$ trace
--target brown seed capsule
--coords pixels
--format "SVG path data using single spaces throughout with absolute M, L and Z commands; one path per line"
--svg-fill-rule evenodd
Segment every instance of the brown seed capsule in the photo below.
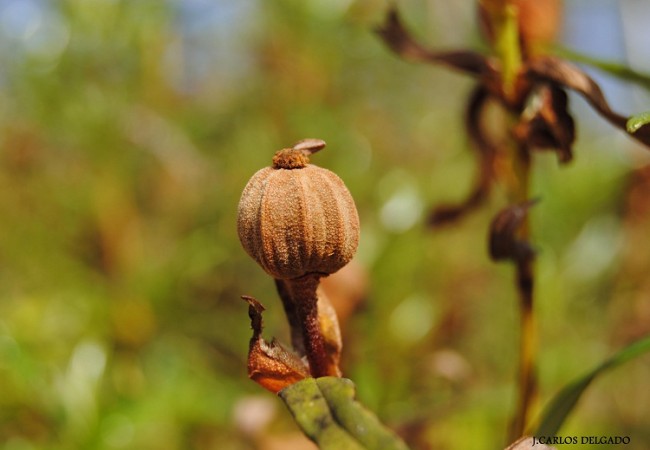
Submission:
M 335 321 L 326 322 L 326 340 L 324 336 L 319 315 L 317 290 L 320 278 L 337 271 L 350 261 L 357 249 L 359 238 L 359 219 L 353 199 L 341 179 L 331 171 L 309 164 L 309 156 L 326 145 L 322 140 L 306 139 L 289 148 L 278 151 L 273 158 L 273 166 L 262 169 L 254 174 L 242 193 L 238 214 L 238 235 L 246 252 L 256 260 L 267 273 L 274 277 L 291 326 L 294 349 L 307 355 L 311 376 L 340 376 L 338 365 L 340 342 L 330 338 L 336 334 L 331 331 Z
M 275 278 L 287 280 L 310 274 L 328 275 L 337 271 L 350 261 L 357 249 L 359 238 L 359 219 L 353 199 L 341 179 L 331 171 L 309 164 L 309 155 L 324 147 L 325 143 L 319 140 L 309 139 L 298 143 L 292 148 L 280 150 L 273 158 L 273 166 L 262 169 L 253 175 L 244 190 L 239 203 L 238 220 L 238 232 L 240 240 L 247 253 L 257 261 L 266 272 Z

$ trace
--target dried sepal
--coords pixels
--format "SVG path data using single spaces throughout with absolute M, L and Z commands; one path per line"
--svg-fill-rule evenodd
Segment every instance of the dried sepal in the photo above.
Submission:
M 482 128 L 481 119 L 484 109 L 490 97 L 489 93 L 485 87 L 478 85 L 471 95 L 467 106 L 465 118 L 465 125 L 470 141 L 471 147 L 475 151 L 479 166 L 473 186 L 468 197 L 459 204 L 451 205 L 444 204 L 437 206 L 429 216 L 429 224 L 434 227 L 445 225 L 459 219 L 484 203 L 490 193 L 493 177 L 493 165 L 496 151 L 495 147 L 486 136 Z
M 309 376 L 309 370 L 301 358 L 275 340 L 270 343 L 266 342 L 261 336 L 263 326 L 262 313 L 265 307 L 251 296 L 241 296 L 249 305 L 249 313 L 253 334 L 249 344 L 248 367 L 248 376 L 269 391 L 275 393 Z
M 309 156 L 319 151 L 325 147 L 326 143 L 324 140 L 312 138 L 307 138 L 299 141 L 291 147 L 292 149 L 300 151 L 307 156 Z
M 320 330 L 323 337 L 325 350 L 328 360 L 328 364 L 332 369 L 336 376 L 341 376 L 340 365 L 340 361 L 342 349 L 342 338 L 337 314 L 329 299 L 325 294 L 323 290 L 319 287 L 317 291 L 318 299 L 318 318 L 320 326 Z
M 561 163 L 569 162 L 573 158 L 572 147 L 575 137 L 575 122 L 567 110 L 568 104 L 567 94 L 556 85 L 550 85 L 545 83 L 537 87 L 529 98 L 528 104 L 521 115 L 520 121 L 514 129 L 515 137 L 523 144 L 531 148 L 550 149 L 555 150 Z
M 532 259 L 534 255 L 534 251 L 530 244 L 526 241 L 519 239 L 518 231 L 529 209 L 539 200 L 535 199 L 518 204 L 510 206 L 500 211 L 492 221 L 490 226 L 489 237 L 489 254 L 494 261 L 511 260 L 519 263 Z

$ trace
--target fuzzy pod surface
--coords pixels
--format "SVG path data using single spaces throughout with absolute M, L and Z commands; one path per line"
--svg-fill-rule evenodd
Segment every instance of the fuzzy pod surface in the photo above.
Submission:
M 245 250 L 267 273 L 275 278 L 289 280 L 309 274 L 328 275 L 337 271 L 348 263 L 355 254 L 359 240 L 359 218 L 352 196 L 341 179 L 329 170 L 310 164 L 306 153 L 295 147 L 278 151 L 273 159 L 273 166 L 264 168 L 253 175 L 244 189 L 238 206 L 238 236 Z

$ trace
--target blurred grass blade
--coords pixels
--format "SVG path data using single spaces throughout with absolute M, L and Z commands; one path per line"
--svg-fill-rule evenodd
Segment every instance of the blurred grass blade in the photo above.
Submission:
M 650 74 L 639 72 L 623 64 L 612 61 L 604 60 L 580 53 L 573 50 L 561 47 L 555 49 L 557 55 L 577 63 L 582 63 L 596 68 L 622 80 L 633 82 L 643 87 L 650 91 Z
M 635 133 L 639 129 L 644 126 L 650 123 L 650 110 L 633 116 L 629 118 L 626 124 L 627 131 L 630 133 Z
M 540 424 L 535 433 L 538 436 L 555 436 L 568 416 L 574 408 L 585 390 L 596 377 L 608 370 L 616 367 L 646 352 L 650 351 L 650 335 L 626 347 L 608 359 L 603 363 L 584 376 L 568 385 L 557 394 L 543 413 Z
M 406 446 L 394 433 L 383 426 L 374 414 L 367 410 L 354 399 L 355 391 L 353 383 L 347 379 L 332 377 L 324 377 L 318 379 L 308 378 L 292 385 L 279 393 L 304 433 L 324 450 L 409 450 Z

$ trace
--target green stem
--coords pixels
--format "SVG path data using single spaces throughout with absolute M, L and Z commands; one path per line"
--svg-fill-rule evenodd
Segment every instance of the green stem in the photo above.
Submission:
M 517 76 L 522 64 L 522 55 L 520 44 L 518 25 L 518 7 L 511 2 L 505 1 L 493 16 L 495 32 L 495 38 L 494 47 L 501 62 L 502 66 L 503 87 L 504 93 L 507 99 L 512 100 L 515 94 L 516 82 Z
M 511 421 L 509 436 L 511 443 L 523 435 L 530 418 L 532 408 L 536 400 L 538 388 L 536 374 L 537 344 L 537 328 L 534 310 L 534 262 L 532 258 L 526 258 L 516 262 L 516 281 L 519 297 L 520 325 L 518 396 L 516 411 Z M 519 203 L 529 199 L 529 193 L 531 164 L 529 151 L 523 144 L 513 149 L 513 171 L 516 183 L 512 187 L 511 197 L 514 203 Z M 518 231 L 519 239 L 523 241 L 530 241 L 531 230 L 529 218 L 527 214 Z
M 537 330 L 534 309 L 534 262 L 530 258 L 516 262 L 516 282 L 519 295 L 520 325 L 519 370 L 517 407 L 510 425 L 510 443 L 524 434 L 537 393 L 536 365 L 537 351 Z M 493 25 L 495 32 L 494 48 L 501 62 L 503 94 L 508 105 L 517 105 L 517 78 L 523 63 L 523 58 L 519 33 L 518 8 L 512 0 L 490 2 Z M 520 203 L 528 200 L 531 168 L 530 154 L 526 146 L 513 142 L 510 147 L 513 177 L 509 186 L 509 195 L 511 203 Z M 519 239 L 529 242 L 531 231 L 527 215 L 518 231 Z M 510 109 L 507 126 L 512 130 L 518 119 L 518 114 Z
M 514 441 L 523 435 L 530 418 L 531 409 L 536 400 L 538 391 L 536 373 L 537 337 L 537 329 L 533 306 L 533 263 L 531 259 L 517 263 L 517 282 L 520 299 L 520 334 L 518 395 L 516 412 L 511 422 L 509 435 L 510 441 Z

